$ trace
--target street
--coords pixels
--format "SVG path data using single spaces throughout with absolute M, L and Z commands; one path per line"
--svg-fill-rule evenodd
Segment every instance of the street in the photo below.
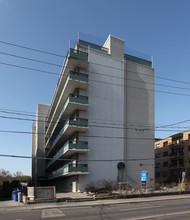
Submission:
M 184 199 L 164 201 L 158 201 L 143 203 L 119 204 L 113 205 L 91 206 L 80 207 L 64 208 L 53 208 L 38 210 L 11 211 L 4 211 L 0 212 L 0 220 L 33 220 L 46 219 L 50 220 L 57 219 L 55 220 L 64 219 L 71 219 L 86 220 L 90 219 L 99 220 L 124 220 L 161 219 L 190 219 L 190 198 Z

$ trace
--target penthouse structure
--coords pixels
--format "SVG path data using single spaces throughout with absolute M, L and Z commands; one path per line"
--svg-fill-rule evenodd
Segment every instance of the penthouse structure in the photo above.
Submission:
M 32 177 L 34 185 L 45 184 L 49 184 L 56 185 L 58 190 L 69 191 L 75 192 L 84 190 L 86 185 L 91 182 L 97 182 L 104 179 L 108 181 L 116 181 L 120 183 L 128 183 L 136 187 L 140 187 L 141 183 L 140 173 L 143 171 L 148 171 L 148 178 L 147 183 L 149 188 L 154 185 L 154 159 L 149 159 L 154 157 L 154 129 L 148 129 L 154 126 L 154 71 L 151 60 L 138 57 L 124 52 L 124 40 L 114 36 L 110 35 L 102 46 L 91 43 L 79 38 L 74 47 L 69 49 L 60 73 L 59 79 L 50 105 L 39 104 L 37 109 L 36 118 L 36 123 L 33 127 L 32 148 Z M 50 158 L 49 160 L 38 159 L 39 157 Z

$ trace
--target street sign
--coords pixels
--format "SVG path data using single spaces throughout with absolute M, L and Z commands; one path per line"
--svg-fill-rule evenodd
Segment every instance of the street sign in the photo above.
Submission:
M 141 171 L 141 182 L 146 182 L 147 181 L 147 177 L 148 173 L 143 171 L 142 173 Z

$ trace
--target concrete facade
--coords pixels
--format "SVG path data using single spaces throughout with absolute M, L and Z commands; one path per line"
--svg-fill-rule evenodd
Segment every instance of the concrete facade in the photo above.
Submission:
M 41 159 L 38 159 L 38 157 L 41 158 L 45 158 L 45 141 L 44 137 L 45 133 L 45 129 L 46 117 L 49 109 L 49 105 L 39 104 L 38 105 L 36 113 L 36 125 L 32 127 L 32 158 L 33 156 L 32 163 L 32 181 L 34 185 L 38 185 L 38 179 L 45 177 L 45 160 Z
M 124 54 L 124 41 L 114 36 L 110 35 L 102 47 L 80 40 L 76 45 L 74 52 L 70 50 L 65 60 L 53 98 L 47 114 L 47 122 L 45 125 L 45 131 L 46 135 L 39 137 L 43 139 L 40 145 L 44 150 L 44 155 L 53 159 L 40 167 L 44 170 L 39 174 L 47 178 L 47 182 L 51 184 L 55 184 L 59 190 L 70 191 L 83 191 L 88 183 L 92 182 L 96 183 L 102 180 L 124 182 L 140 187 L 141 183 L 140 174 L 144 170 L 148 171 L 148 187 L 154 187 L 154 159 L 150 160 L 144 160 L 147 158 L 154 158 L 154 129 L 146 129 L 154 126 L 154 70 L 150 61 L 145 60 Z M 76 98 L 74 102 L 70 99 Z

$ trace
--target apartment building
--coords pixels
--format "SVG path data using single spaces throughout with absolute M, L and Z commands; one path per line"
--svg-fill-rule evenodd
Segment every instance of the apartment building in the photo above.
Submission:
M 154 129 L 148 129 L 154 126 L 154 71 L 151 60 L 145 59 L 124 52 L 124 40 L 114 36 L 110 35 L 103 45 L 98 45 L 85 41 L 79 37 L 74 47 L 69 49 L 60 73 L 59 79 L 50 105 L 39 104 L 37 109 L 36 118 L 36 123 L 33 127 L 32 148 L 32 176 L 34 184 L 54 184 L 58 190 L 77 192 L 84 190 L 86 185 L 91 182 L 95 183 L 104 179 L 122 183 L 129 182 L 137 187 L 141 186 L 141 179 L 140 175 L 142 171 L 148 171 L 148 187 L 154 186 Z M 51 158 L 44 160 L 38 158 Z
M 190 131 L 186 131 L 182 133 L 178 133 L 170 136 L 165 139 L 159 140 L 155 142 L 155 173 L 156 181 L 159 182 L 176 182 L 181 181 L 182 177 L 182 172 L 186 172 L 186 178 L 189 178 L 190 170 L 190 159 L 189 161 L 190 153 Z

